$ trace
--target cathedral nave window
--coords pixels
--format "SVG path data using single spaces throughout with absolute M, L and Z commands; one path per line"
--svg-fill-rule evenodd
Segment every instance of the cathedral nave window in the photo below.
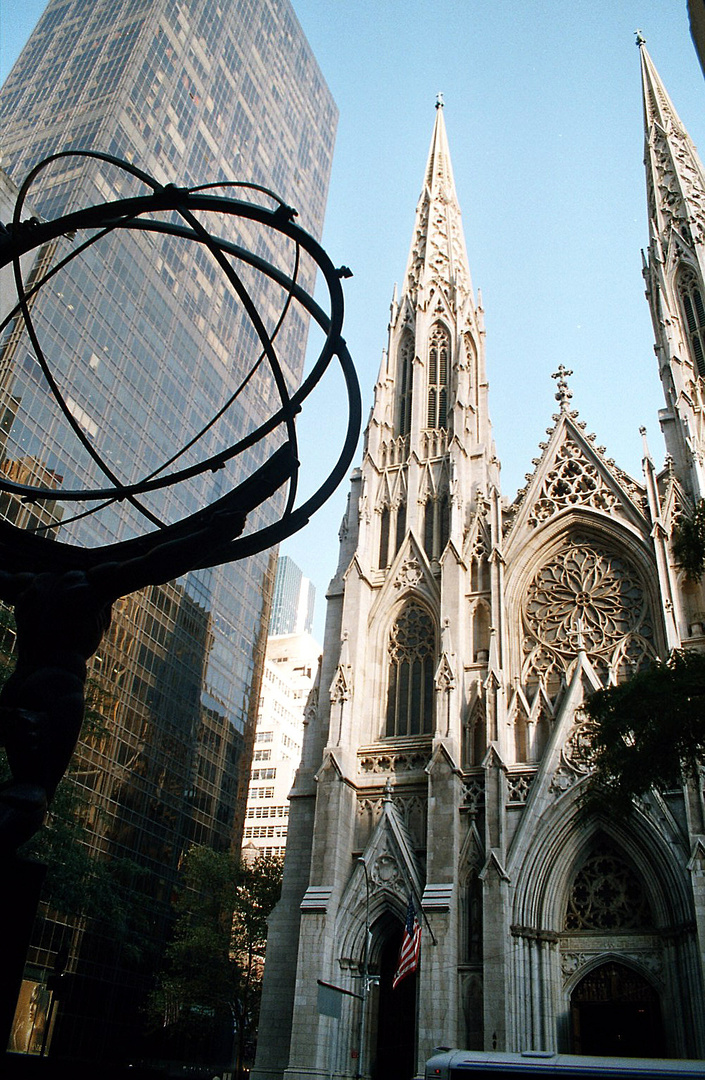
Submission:
M 447 425 L 448 375 L 450 351 L 450 339 L 447 330 L 437 323 L 432 330 L 429 342 L 428 363 L 428 396 L 427 427 L 431 429 L 445 429 Z
M 417 735 L 431 733 L 433 710 L 433 682 L 436 659 L 436 633 L 431 615 L 422 605 L 411 600 L 401 611 L 391 629 L 388 652 L 389 662 L 389 675 L 386 726 L 386 737 Z
M 703 295 L 695 274 L 691 270 L 686 270 L 681 273 L 679 280 L 679 291 L 683 308 L 688 336 L 697 373 L 701 377 L 705 377 L 705 305 L 703 301 Z

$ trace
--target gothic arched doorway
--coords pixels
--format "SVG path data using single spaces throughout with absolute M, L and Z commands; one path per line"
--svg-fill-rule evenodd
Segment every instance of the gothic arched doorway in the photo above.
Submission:
M 571 995 L 571 1016 L 572 1052 L 579 1054 L 634 1057 L 660 1057 L 666 1055 L 659 997 L 653 986 L 643 977 L 625 965 L 609 961 L 592 970 L 580 982 Z
M 403 931 L 399 927 L 387 939 L 382 947 L 379 968 L 380 979 L 376 1050 L 372 1072 L 373 1080 L 410 1080 L 415 1075 L 416 1019 L 416 999 L 417 973 L 408 974 L 393 990 L 392 983 L 397 966 Z

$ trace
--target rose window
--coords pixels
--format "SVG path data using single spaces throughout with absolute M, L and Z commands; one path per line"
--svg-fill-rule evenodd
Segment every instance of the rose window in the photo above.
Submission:
M 637 671 L 646 656 L 653 655 L 653 632 L 648 603 L 641 580 L 634 567 L 620 554 L 595 546 L 585 538 L 576 538 L 571 546 L 560 551 L 540 569 L 529 586 L 524 607 L 524 675 L 528 682 L 535 681 L 542 673 L 546 682 L 555 684 L 565 675 L 581 646 L 590 657 L 598 673 L 606 680 L 611 673 L 619 678 Z
M 565 930 L 584 931 L 634 930 L 653 926 L 653 921 L 649 904 L 640 881 L 634 871 L 611 845 L 603 843 L 592 853 L 576 876 L 569 897 L 565 920 Z

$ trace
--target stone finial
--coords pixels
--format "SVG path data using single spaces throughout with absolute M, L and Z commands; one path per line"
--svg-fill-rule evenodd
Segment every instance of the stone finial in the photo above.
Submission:
M 567 378 L 573 375 L 573 371 L 560 364 L 557 370 L 551 377 L 557 380 L 557 390 L 555 397 L 559 403 L 562 412 L 566 412 L 572 397 L 572 391 L 568 388 Z
M 444 108 L 444 97 L 443 93 L 439 92 L 436 96 L 435 109 Z

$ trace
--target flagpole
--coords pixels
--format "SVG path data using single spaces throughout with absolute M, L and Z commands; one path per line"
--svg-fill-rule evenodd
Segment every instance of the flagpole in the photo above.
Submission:
M 415 1028 L 414 1051 L 414 1075 L 416 1078 L 418 1071 L 417 1067 L 418 1061 L 419 1035 L 420 994 L 421 966 L 422 961 L 420 952 L 419 959 L 416 971 L 415 1014 Z

